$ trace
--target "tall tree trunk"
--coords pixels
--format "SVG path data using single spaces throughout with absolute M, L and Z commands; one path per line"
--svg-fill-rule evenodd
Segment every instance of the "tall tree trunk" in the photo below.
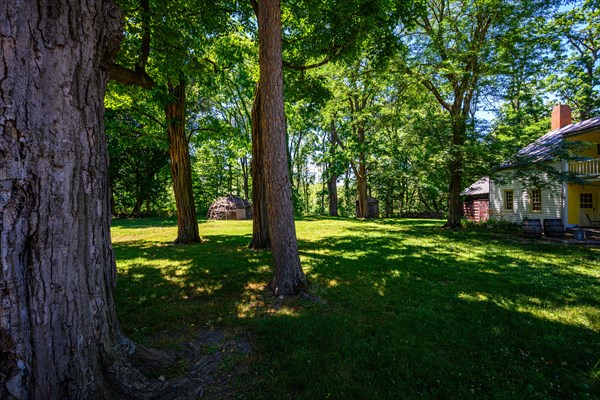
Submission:
M 354 203 L 350 195 L 350 167 L 351 169 L 350 165 L 346 170 L 346 172 L 344 176 L 344 196 L 343 201 L 344 199 L 345 212 L 350 214 L 351 210 L 353 206 L 354 208 Z M 350 215 L 346 215 L 344 216 L 348 216 Z
M 357 143 L 360 149 L 358 156 L 358 165 L 353 164 L 353 169 L 357 180 L 358 202 L 357 211 L 356 209 L 357 218 L 369 218 L 368 211 L 368 189 L 367 180 L 366 159 L 366 155 L 364 151 L 365 139 L 365 123 L 362 119 L 354 123 L 353 129 L 357 136 Z M 364 110 L 367 99 L 366 97 L 360 102 L 357 100 L 350 100 L 351 112 L 354 114 Z M 358 119 L 363 117 L 354 117 Z
M 243 186 L 244 198 L 248 200 L 250 198 L 249 195 L 249 185 L 248 160 L 246 156 L 245 156 L 240 159 L 241 169 L 242 167 L 243 181 Z
M 142 196 L 141 191 L 138 191 L 136 195 L 136 201 L 134 206 L 132 210 L 132 215 L 135 216 L 139 216 L 144 199 Z
M 358 201 L 357 218 L 369 218 L 368 211 L 368 192 L 366 162 L 366 157 L 364 151 L 359 151 L 358 164 L 358 168 L 356 172 L 358 196 Z M 365 135 L 364 122 L 361 121 L 358 125 L 357 129 L 358 141 L 359 146 L 364 146 L 365 140 Z
M 357 218 L 369 218 L 368 211 L 368 192 L 366 167 L 363 155 L 359 155 L 359 160 L 357 178 L 358 199 Z
M 0 309 L 0 399 L 63 399 L 110 398 L 131 379 L 119 346 L 113 295 L 116 273 L 110 235 L 110 205 L 108 185 L 108 155 L 103 123 L 104 113 L 103 101 L 107 79 L 107 69 L 119 45 L 122 29 L 119 11 L 112 1 L 64 0 L 60 2 L 3 0 L 0 4 L 0 166 L 0 287 L 2 302 Z
M 233 169 L 231 164 L 229 164 L 227 165 L 228 177 L 227 181 L 228 187 L 228 194 L 232 194 L 233 192 L 233 184 L 234 178 L 233 173 Z
M 328 189 L 329 209 L 329 215 L 338 217 L 338 204 L 337 181 L 338 176 L 335 172 L 334 167 L 336 163 L 336 152 L 337 144 L 339 140 L 334 119 L 332 119 L 330 123 L 330 136 L 329 140 L 330 144 L 330 151 L 331 161 L 328 172 L 329 174 L 329 178 L 327 184 Z
M 275 270 L 271 286 L 276 295 L 289 295 L 296 294 L 304 289 L 308 283 L 300 264 L 294 221 L 291 189 L 288 166 L 283 90 L 281 18 L 280 0 L 261 0 L 258 4 L 260 85 L 260 126 L 263 142 L 268 221 Z
M 452 228 L 457 228 L 461 227 L 461 218 L 462 218 L 460 197 L 462 181 L 463 155 L 466 132 L 466 118 L 457 113 L 452 116 L 452 147 L 450 153 L 451 158 L 448 165 L 449 171 L 448 218 L 445 227 Z
M 169 95 L 175 100 L 168 103 L 165 108 L 168 136 L 170 160 L 174 194 L 176 203 L 178 223 L 178 235 L 174 243 L 183 244 L 200 243 L 200 238 L 198 228 L 198 224 L 192 189 L 191 167 L 187 137 L 185 133 L 185 103 L 186 99 L 185 90 L 185 82 L 181 79 L 175 87 L 169 81 L 168 88 Z
M 324 179 L 324 176 L 322 176 L 321 190 L 319 192 L 318 197 L 319 195 L 318 201 L 319 207 L 318 205 L 319 211 L 317 212 L 321 215 L 324 215 L 325 211 L 325 207 L 324 209 L 325 203 L 324 203 L 326 183 Z
M 329 215 L 337 217 L 338 215 L 338 205 L 337 182 L 337 176 L 334 174 L 332 172 L 327 182 L 328 193 L 329 205 Z
M 252 156 L 251 169 L 252 181 L 253 225 L 253 234 L 251 242 L 249 246 L 253 250 L 270 248 L 270 240 L 267 217 L 266 191 L 263 141 L 261 127 L 261 99 L 260 86 L 256 85 L 255 96 L 252 112 Z
M 305 204 L 305 209 L 304 211 L 305 215 L 310 213 L 310 200 L 309 183 L 307 178 L 305 176 L 303 183 L 303 188 Z
M 391 218 L 393 217 L 394 207 L 394 186 L 392 182 L 388 182 L 387 187 L 385 201 L 385 217 L 387 218 Z

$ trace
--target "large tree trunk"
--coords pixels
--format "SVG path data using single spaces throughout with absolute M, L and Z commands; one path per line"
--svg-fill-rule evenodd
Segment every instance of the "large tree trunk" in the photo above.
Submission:
M 358 196 L 357 218 L 369 218 L 368 211 L 368 188 L 367 181 L 366 158 L 365 152 L 361 150 L 359 153 L 358 162 L 358 168 L 356 172 Z M 358 123 L 357 132 L 357 140 L 360 147 L 363 147 L 365 142 L 365 135 L 364 122 L 362 121 Z
M 369 218 L 368 211 L 368 193 L 366 165 L 364 158 L 364 155 L 360 154 L 359 158 L 357 178 L 358 199 L 357 218 Z
M 460 228 L 462 215 L 460 197 L 462 181 L 463 155 L 466 132 L 466 118 L 459 114 L 452 115 L 452 147 L 450 153 L 451 158 L 448 165 L 449 171 L 449 186 L 448 209 L 448 218 L 445 227 L 452 228 Z
M 119 11 L 111 1 L 72 0 L 54 1 L 31 1 L 3 0 L 0 4 L 0 182 L 0 289 L 2 301 L 0 308 L 0 399 L 86 399 L 112 396 L 110 387 L 120 390 L 131 377 L 122 375 L 118 367 L 126 365 L 118 345 L 113 293 L 116 274 L 110 236 L 110 206 L 107 169 L 108 161 L 103 122 L 104 112 L 103 101 L 107 79 L 107 67 L 118 47 L 122 30 Z
M 168 87 L 169 94 L 175 100 L 168 103 L 165 108 L 168 136 L 174 194 L 176 203 L 178 222 L 178 236 L 174 243 L 183 244 L 200 243 L 200 238 L 198 228 L 198 224 L 192 189 L 191 167 L 188 142 L 185 132 L 185 82 L 181 79 L 175 87 L 169 82 Z
M 281 20 L 280 0 L 261 0 L 258 4 L 260 85 L 260 125 L 264 158 L 268 221 L 275 270 L 271 285 L 276 295 L 290 295 L 299 293 L 307 286 L 306 278 L 300 264 L 294 221 L 291 188 L 288 167 L 283 89 Z
M 251 173 L 252 177 L 253 233 L 252 239 L 249 247 L 256 250 L 261 249 L 265 249 L 270 247 L 270 239 L 267 218 L 266 190 L 263 142 L 261 127 L 261 103 L 260 86 L 256 85 L 255 96 L 252 112 L 252 152 Z

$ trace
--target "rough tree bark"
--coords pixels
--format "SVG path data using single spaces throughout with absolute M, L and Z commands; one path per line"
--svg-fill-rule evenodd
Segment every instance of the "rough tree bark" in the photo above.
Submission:
M 259 81 L 260 103 L 260 127 L 263 149 L 268 221 L 275 270 L 271 286 L 276 295 L 289 295 L 296 294 L 305 289 L 307 282 L 300 263 L 294 221 L 291 187 L 288 168 L 283 90 L 281 13 L 279 0 L 261 0 L 258 5 L 259 45 L 259 55 L 260 77 Z
M 0 399 L 80 399 L 113 397 L 132 381 L 127 364 L 119 348 L 113 294 L 116 272 L 110 237 L 110 207 L 107 170 L 107 149 L 103 126 L 104 108 L 103 104 L 108 66 L 119 46 L 122 29 L 119 12 L 112 1 L 73 0 L 53 1 L 3 0 L 0 4 L 0 254 L 0 289 L 2 301 L 0 307 Z M 144 381 L 137 374 L 135 380 Z
M 358 209 L 357 218 L 369 218 L 368 211 L 368 190 L 367 181 L 366 158 L 363 150 L 359 151 L 358 164 L 358 168 L 356 173 L 358 194 Z M 359 129 L 359 143 L 364 143 L 364 129 Z
M 260 90 L 260 86 L 258 83 L 255 90 L 255 97 L 252 112 L 252 153 L 251 172 L 252 176 L 253 230 L 253 235 L 249 248 L 254 249 L 265 249 L 270 247 L 270 240 L 267 217 L 266 190 L 265 173 L 263 142 L 263 137 L 261 129 L 261 118 L 260 107 L 261 101 Z
M 168 91 L 173 100 L 166 105 L 165 110 L 166 117 L 173 187 L 176 203 L 178 223 L 178 236 L 174 243 L 183 244 L 199 243 L 200 239 L 192 187 L 191 166 L 189 154 L 188 140 L 185 133 L 185 103 L 186 99 L 185 92 L 185 82 L 181 79 L 175 87 L 169 82 Z

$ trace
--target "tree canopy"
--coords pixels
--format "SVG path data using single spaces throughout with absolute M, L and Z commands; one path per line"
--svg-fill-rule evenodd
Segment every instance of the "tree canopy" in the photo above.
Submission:
M 598 51 L 597 4 L 589 0 L 563 4 L 557 1 L 433 1 L 395 2 L 387 0 L 341 2 L 325 1 L 282 1 L 282 49 L 289 173 L 295 212 L 299 214 L 329 213 L 355 216 L 357 198 L 362 205 L 367 195 L 385 199 L 389 216 L 416 211 L 446 213 L 450 227 L 460 225 L 459 191 L 548 130 L 548 117 L 553 101 L 570 103 L 577 118 L 588 118 L 598 113 Z M 151 96 L 136 90 L 108 106 L 131 104 L 129 116 L 149 130 L 167 122 L 154 110 L 169 97 L 164 89 L 169 77 L 184 75 L 188 94 L 186 120 L 193 175 L 192 184 L 196 207 L 202 214 L 213 199 L 231 192 L 252 198 L 252 104 L 258 76 L 257 24 L 252 2 L 220 2 L 208 8 L 201 1 L 177 2 L 167 8 L 160 3 L 131 1 L 121 3 L 128 16 L 126 40 L 118 61 L 132 72 L 145 71 L 152 80 Z M 156 193 L 157 200 L 146 201 L 156 210 L 172 208 L 173 198 Z M 143 99 L 154 98 L 157 106 L 139 107 Z M 325 207 L 325 199 L 336 207 Z M 134 211 L 135 201 L 126 206 Z

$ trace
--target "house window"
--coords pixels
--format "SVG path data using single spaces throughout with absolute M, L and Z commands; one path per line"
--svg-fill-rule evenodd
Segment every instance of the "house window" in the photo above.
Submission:
M 580 193 L 580 208 L 583 209 L 592 209 L 593 207 L 593 194 L 591 193 Z
M 509 211 L 513 211 L 514 209 L 514 191 L 512 190 L 505 190 L 504 193 L 504 210 Z
M 532 189 L 530 193 L 530 201 L 531 211 L 541 211 L 542 209 L 542 203 L 541 190 L 539 189 Z

